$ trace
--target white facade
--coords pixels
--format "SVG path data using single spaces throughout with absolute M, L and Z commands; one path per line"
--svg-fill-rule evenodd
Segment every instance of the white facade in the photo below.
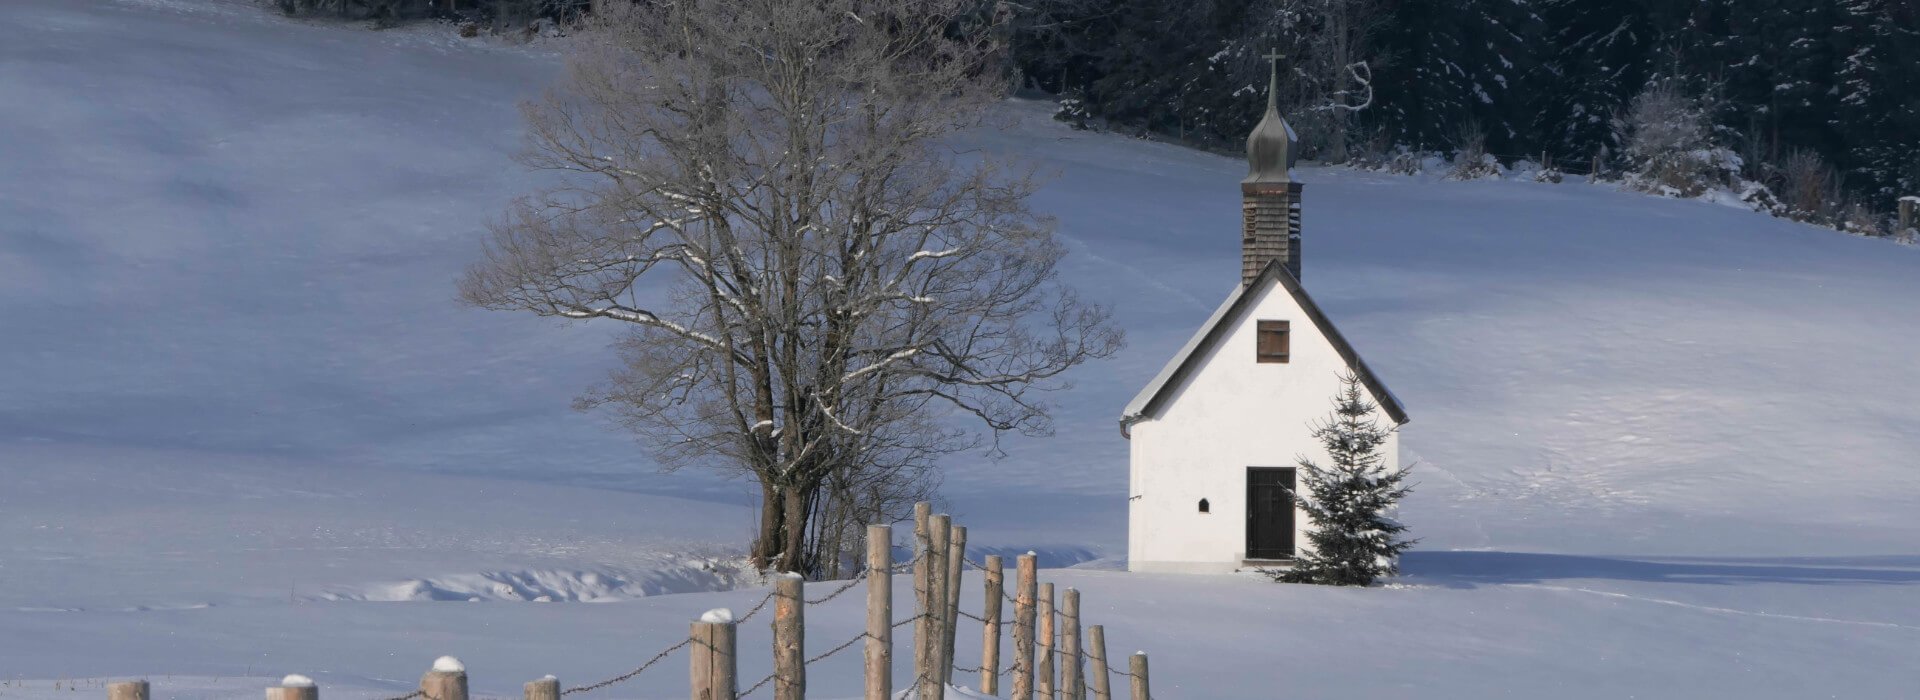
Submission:
M 1312 425 L 1328 419 L 1344 373 L 1358 372 L 1371 380 L 1367 370 L 1289 274 L 1275 265 L 1253 282 L 1251 291 L 1237 290 L 1182 351 L 1127 410 L 1126 424 L 1130 439 L 1129 569 L 1135 571 L 1223 573 L 1252 566 L 1275 566 L 1273 562 L 1247 564 L 1249 467 L 1295 467 L 1302 457 L 1325 463 L 1327 454 L 1311 436 Z M 1289 321 L 1290 349 L 1288 362 L 1256 362 L 1258 320 Z M 1405 422 L 1394 400 L 1375 380 L 1366 382 L 1382 426 Z M 1293 541 L 1296 551 L 1306 550 L 1307 516 L 1295 511 Z M 1389 469 L 1400 469 L 1397 434 L 1384 445 Z M 1199 509 L 1204 498 L 1209 512 Z

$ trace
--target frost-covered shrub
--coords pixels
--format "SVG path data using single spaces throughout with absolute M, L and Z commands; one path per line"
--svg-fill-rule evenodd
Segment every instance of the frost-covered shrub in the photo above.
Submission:
M 1857 235 L 1878 237 L 1887 235 L 1890 231 L 1884 224 L 1886 217 L 1882 214 L 1858 199 L 1851 199 L 1840 211 L 1839 227 L 1846 231 Z
M 1085 130 L 1089 128 L 1088 120 L 1090 113 L 1085 101 L 1077 90 L 1058 100 L 1056 112 L 1053 117 L 1056 121 L 1064 122 L 1076 130 Z
M 1420 154 L 1405 150 L 1402 150 L 1394 155 L 1385 166 L 1386 171 L 1395 174 L 1412 176 L 1423 172 L 1425 158 Z
M 1741 158 L 1736 154 L 1715 144 L 1710 98 L 1690 94 L 1674 83 L 1662 82 L 1649 86 L 1633 99 L 1625 115 L 1616 119 L 1614 125 L 1627 167 L 1623 180 L 1631 187 L 1645 191 L 1685 197 L 1699 196 L 1709 189 L 1729 184 L 1740 169 Z
M 1366 170 L 1386 170 L 1394 158 L 1405 151 L 1395 145 L 1389 132 L 1384 129 L 1374 129 L 1366 133 L 1366 137 L 1355 139 L 1349 150 L 1349 164 L 1353 167 Z
M 1778 167 L 1774 184 L 1784 208 L 1783 215 L 1797 220 L 1811 222 L 1831 222 L 1836 220 L 1840 208 L 1838 200 L 1840 175 L 1816 153 L 1809 150 L 1794 150 Z
M 1485 151 L 1485 134 L 1476 122 L 1466 121 L 1458 128 L 1452 140 L 1455 151 L 1451 169 L 1444 179 L 1453 180 L 1467 180 L 1498 176 L 1500 172 L 1499 163 L 1495 157 Z
M 1543 154 L 1539 165 L 1531 174 L 1531 179 L 1537 182 L 1550 183 L 1561 183 L 1564 178 L 1564 173 L 1554 161 L 1551 155 Z

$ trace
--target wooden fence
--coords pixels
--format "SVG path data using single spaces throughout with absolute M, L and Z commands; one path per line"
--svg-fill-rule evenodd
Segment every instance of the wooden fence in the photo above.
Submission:
M 692 700 L 738 700 L 769 686 L 775 700 L 804 700 L 809 666 L 864 642 L 864 700 L 890 700 L 897 697 L 943 700 L 957 673 L 978 674 L 978 691 L 997 696 L 1004 676 L 1014 700 L 1112 700 L 1112 678 L 1126 678 L 1131 700 L 1150 700 L 1148 660 L 1144 651 L 1130 656 L 1125 670 L 1110 667 L 1103 626 L 1083 626 L 1080 592 L 1070 587 L 1056 594 L 1054 584 L 1039 582 L 1036 556 L 1030 552 L 1016 558 L 1014 592 L 1007 593 L 1003 557 L 989 555 L 982 564 L 966 557 L 966 529 L 923 502 L 915 505 L 914 558 L 894 563 L 891 526 L 869 526 L 865 575 L 847 582 L 817 599 L 806 598 L 806 582 L 796 574 L 779 574 L 773 590 L 737 619 L 728 609 L 710 610 L 691 624 L 688 638 L 663 650 L 633 670 L 599 682 L 564 689 L 553 675 L 524 684 L 524 700 L 554 700 L 634 680 L 682 649 L 688 649 Z M 867 614 L 864 632 L 822 653 L 807 656 L 804 631 L 807 607 L 830 601 L 864 583 L 867 589 Z M 773 672 L 741 690 L 738 678 L 738 627 L 773 604 Z M 383 700 L 469 700 L 466 668 L 453 657 L 440 657 L 422 678 L 417 691 Z M 982 644 L 980 667 L 959 667 L 954 660 L 960 620 L 980 623 Z M 894 630 L 912 624 L 915 676 L 898 685 L 893 678 Z M 292 675 L 265 691 L 267 700 L 318 700 L 319 686 L 306 676 Z M 894 619 L 892 577 L 904 570 L 912 571 L 914 615 Z M 968 567 L 983 571 L 982 615 L 961 610 L 963 573 Z M 150 700 L 147 680 L 109 683 L 107 700 Z M 1002 667 L 1003 603 L 1013 605 L 1011 662 Z

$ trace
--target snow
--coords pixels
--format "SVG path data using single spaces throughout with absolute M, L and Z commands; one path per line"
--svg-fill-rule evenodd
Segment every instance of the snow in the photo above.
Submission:
M 700 616 L 699 620 L 704 623 L 717 624 L 726 624 L 734 622 L 735 618 L 731 610 L 727 608 L 716 608 L 707 611 Z
M 436 658 L 430 669 L 435 672 L 448 673 L 464 673 L 466 670 L 465 665 L 458 659 L 452 656 L 443 656 Z
M 515 101 L 537 93 L 558 67 L 542 50 L 460 40 L 438 24 L 391 31 L 285 19 L 249 2 L 8 0 L 0 11 L 0 407 L 0 695 L 63 698 L 106 677 L 150 677 L 160 697 L 255 698 L 286 669 L 308 673 L 333 698 L 404 694 L 436 653 L 456 653 L 474 668 L 475 693 L 505 696 L 545 673 L 585 684 L 621 673 L 685 637 L 688 616 L 711 608 L 750 609 L 766 592 L 739 562 L 754 516 L 745 484 L 691 469 L 665 475 L 603 417 L 567 410 L 571 399 L 606 374 L 620 323 L 547 321 L 456 306 L 451 281 L 479 252 L 481 226 L 511 198 L 544 182 L 509 159 L 522 141 Z M 1013 129 L 970 136 L 966 148 L 1029 157 L 1055 176 L 1034 199 L 1072 250 L 1060 273 L 1090 298 L 1111 304 L 1132 345 L 1058 395 L 1055 437 L 1006 441 L 1006 459 L 948 459 L 943 491 L 977 556 L 1037 551 L 1050 581 L 1084 591 L 1087 622 L 1105 624 L 1112 645 L 1149 651 L 1161 697 L 1379 696 L 1484 697 L 1904 697 L 1920 679 L 1911 652 L 1920 637 L 1920 473 L 1911 468 L 1920 438 L 1910 407 L 1920 333 L 1920 250 L 1835 233 L 1713 203 L 1656 198 L 1585 185 L 1399 176 L 1304 166 L 1305 285 L 1413 414 L 1402 438 L 1419 483 L 1400 515 L 1422 540 L 1393 588 L 1350 590 L 1275 585 L 1258 578 L 1122 574 L 1127 446 L 1114 427 L 1121 410 L 1237 280 L 1240 160 L 1063 127 L 1046 104 L 1015 102 Z M 809 648 L 828 649 L 864 629 L 859 594 L 808 611 Z M 808 682 L 819 697 L 857 697 L 859 653 L 823 660 Z M 684 659 L 671 659 L 608 697 L 684 697 Z M 758 618 L 740 626 L 743 679 L 768 672 L 770 631 Z
M 284 677 L 280 682 L 281 687 L 298 688 L 305 688 L 316 687 L 315 681 L 311 678 L 307 676 L 296 674 L 291 674 Z M 435 663 L 436 670 L 438 670 L 438 662 Z

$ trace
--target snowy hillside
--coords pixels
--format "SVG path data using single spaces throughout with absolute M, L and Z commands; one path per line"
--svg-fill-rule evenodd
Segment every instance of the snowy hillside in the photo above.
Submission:
M 364 694 L 407 687 L 434 655 L 460 653 L 484 693 L 507 693 L 544 672 L 583 682 L 614 674 L 674 640 L 698 611 L 757 598 L 728 564 L 751 529 L 745 485 L 694 472 L 659 474 L 633 442 L 568 402 L 611 367 L 610 329 L 471 310 L 453 302 L 452 278 L 478 253 L 478 227 L 536 180 L 509 160 L 520 141 L 516 101 L 538 91 L 559 65 L 545 50 L 455 39 L 435 26 L 385 32 L 288 21 L 239 2 L 8 0 L 0 11 L 0 401 L 0 681 L 0 696 L 50 696 L 53 680 L 97 676 L 188 676 L 189 695 L 257 698 L 259 678 L 297 671 Z M 1038 103 L 1012 103 L 1013 129 L 972 135 L 973 146 L 1030 158 L 1053 178 L 1036 200 L 1073 248 L 1064 272 L 1087 295 L 1113 305 L 1132 343 L 1118 359 L 1082 368 L 1058 401 L 1058 436 L 1012 443 L 1006 460 L 951 459 L 943 491 L 980 551 L 1041 550 L 1056 566 L 1103 559 L 1050 577 L 1081 588 L 1116 646 L 1152 650 L 1161 697 L 1329 697 L 1358 681 L 1367 697 L 1898 697 L 1920 682 L 1912 652 L 1920 642 L 1920 430 L 1908 407 L 1920 382 L 1920 251 L 1697 201 L 1664 200 L 1576 183 L 1450 182 L 1305 167 L 1304 283 L 1412 414 L 1402 441 L 1420 483 L 1404 514 L 1421 541 L 1404 587 L 1356 591 L 1109 572 L 1124 549 L 1126 446 L 1115 425 L 1121 408 L 1237 282 L 1240 162 L 1170 146 L 1064 129 Z M 824 642 L 853 634 L 859 622 L 851 596 L 844 610 L 810 613 Z M 682 670 L 652 685 L 616 687 L 608 697 L 684 697 Z M 815 680 L 823 698 L 854 692 L 851 662 Z

